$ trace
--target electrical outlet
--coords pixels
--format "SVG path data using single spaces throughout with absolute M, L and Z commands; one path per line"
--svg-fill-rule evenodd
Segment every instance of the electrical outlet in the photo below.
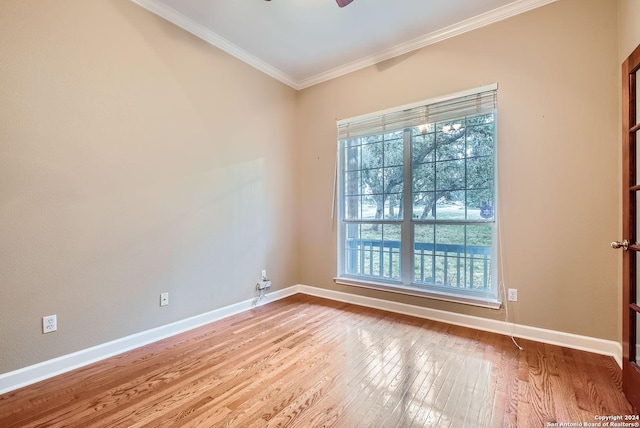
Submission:
M 511 301 L 517 302 L 518 300 L 518 293 L 517 289 L 508 288 L 508 300 Z
M 160 306 L 165 306 L 169 304 L 169 293 L 167 292 L 165 292 L 160 294 Z
M 42 322 L 43 334 L 53 332 L 57 330 L 57 317 L 55 314 L 53 315 L 43 317 Z
M 264 269 L 261 271 L 261 275 L 262 281 L 266 281 L 267 279 L 267 273 L 266 269 Z

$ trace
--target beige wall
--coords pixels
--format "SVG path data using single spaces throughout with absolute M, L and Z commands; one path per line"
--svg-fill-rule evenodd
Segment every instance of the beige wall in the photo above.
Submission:
M 2 373 L 253 297 L 260 270 L 266 267 L 277 289 L 297 282 L 295 245 L 292 174 L 296 92 L 132 3 L 120 0 L 12 0 L 0 2 L 0 369 Z M 42 335 L 41 316 L 58 314 L 59 331 Z M 159 308 L 159 293 L 170 292 L 170 306 Z
M 619 0 L 619 7 L 618 11 L 619 23 L 619 59 L 621 64 L 640 43 L 640 1 L 636 0 Z
M 638 6 L 636 0 L 619 0 L 620 12 L 601 0 L 564 0 L 297 93 L 126 0 L 13 0 L 0 2 L 0 369 L 2 373 L 250 298 L 261 268 L 267 268 L 276 288 L 300 283 L 502 320 L 504 312 L 334 285 L 336 249 L 335 227 L 330 217 L 335 153 L 335 120 L 496 82 L 499 86 L 499 139 L 501 208 L 506 287 L 518 288 L 520 301 L 511 306 L 512 322 L 619 341 L 619 254 L 608 250 L 608 242 L 619 235 L 619 56 L 640 42 L 636 26 L 625 18 Z M 59 332 L 42 335 L 41 316 L 58 314 Z M 170 292 L 170 306 L 158 307 L 159 292 Z
M 562 0 L 538 9 L 302 91 L 299 96 L 297 136 L 300 272 L 302 283 L 325 288 L 383 298 L 489 318 L 504 319 L 505 312 L 335 285 L 332 280 L 336 272 L 336 234 L 330 216 L 336 144 L 335 120 L 350 117 L 496 82 L 499 86 L 499 180 L 501 225 L 504 254 L 504 279 L 507 287 L 519 289 L 519 302 L 510 305 L 511 320 L 521 324 L 619 341 L 619 289 L 620 265 L 618 256 L 607 244 L 619 234 L 618 87 L 619 78 L 617 28 L 617 8 L 601 0 Z

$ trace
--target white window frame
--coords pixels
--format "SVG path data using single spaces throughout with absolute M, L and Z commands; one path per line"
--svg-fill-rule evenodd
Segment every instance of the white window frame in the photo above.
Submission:
M 345 177 L 344 154 L 339 137 L 338 140 L 338 159 L 339 163 L 337 184 L 338 246 L 337 277 L 333 280 L 339 284 L 387 291 L 496 309 L 501 306 L 498 284 L 498 235 L 498 192 L 497 107 L 494 107 L 493 165 L 494 171 L 494 212 L 493 221 L 481 223 L 492 225 L 491 265 L 491 293 L 479 293 L 464 289 L 440 287 L 414 283 L 414 226 L 423 223 L 405 214 L 403 220 L 367 220 L 349 221 L 345 219 Z M 345 273 L 345 244 L 347 223 L 357 224 L 357 222 L 387 224 L 394 223 L 401 224 L 400 258 L 401 262 L 400 277 L 398 281 L 356 276 L 351 276 Z M 365 122 L 368 120 L 409 111 L 447 101 L 492 91 L 497 92 L 497 84 L 491 84 L 465 91 L 384 110 L 343 120 L 337 122 L 338 128 Z M 409 138 L 403 138 L 404 150 L 404 213 L 411 213 L 413 200 L 411 161 L 411 142 Z M 466 221 L 459 224 L 472 224 L 472 222 Z M 418 125 L 414 122 L 407 127 Z

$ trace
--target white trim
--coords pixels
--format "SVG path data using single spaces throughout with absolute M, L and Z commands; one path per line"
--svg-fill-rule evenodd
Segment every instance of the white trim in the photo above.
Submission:
M 269 302 L 281 299 L 297 293 L 297 288 L 292 287 L 268 293 L 268 300 L 263 300 L 255 306 L 255 299 L 247 300 L 169 324 L 118 339 L 26 367 L 10 372 L 0 374 L 0 395 L 8 392 L 67 372 L 152 343 L 193 329 L 224 318 L 246 311 Z
M 298 86 L 303 89 L 376 64 L 445 40 L 506 19 L 555 2 L 558 0 L 520 0 L 449 26 L 379 52 L 359 59 L 318 74 L 297 82 Z
M 399 284 L 391 284 L 377 283 L 353 279 L 343 278 L 334 278 L 334 282 L 338 284 L 363 288 L 385 291 L 401 294 L 438 300 L 480 307 L 497 310 L 501 308 L 502 304 L 499 300 L 485 297 L 475 297 L 458 294 L 420 290 Z
M 601 339 L 521 325 L 412 305 L 302 285 L 296 285 L 272 292 L 263 304 L 300 293 L 342 302 L 394 312 L 484 331 L 507 335 L 511 335 L 540 342 L 581 350 L 613 357 L 620 367 L 622 363 L 622 347 L 620 343 Z M 252 309 L 255 298 L 221 308 L 193 317 L 112 341 L 0 375 L 0 395 L 5 393 L 105 359 L 204 325 Z
M 381 51 L 301 80 L 297 80 L 218 35 L 212 31 L 188 18 L 157 0 L 130 0 L 133 2 L 202 39 L 281 82 L 297 90 L 304 89 L 378 63 L 436 43 L 515 16 L 557 1 L 558 0 L 519 0 L 479 15 Z
M 183 15 L 159 1 L 155 0 L 130 0 L 133 2 L 166 20 L 174 24 L 249 65 L 283 83 L 297 90 L 302 89 L 297 81 L 287 74 L 252 54 L 244 50 L 200 24 Z
M 432 320 L 488 332 L 496 333 L 509 336 L 511 335 L 525 339 L 571 348 L 613 357 L 621 368 L 622 364 L 622 347 L 620 343 L 602 339 L 517 324 L 434 309 L 352 294 L 303 285 L 298 285 L 297 289 L 300 293 L 353 304 Z

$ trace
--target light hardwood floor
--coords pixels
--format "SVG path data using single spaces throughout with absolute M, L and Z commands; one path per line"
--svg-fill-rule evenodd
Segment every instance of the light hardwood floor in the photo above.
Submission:
M 596 423 L 595 415 L 626 415 L 634 412 L 620 390 L 620 370 L 612 358 L 520 339 L 525 351 L 519 351 L 508 337 L 302 295 L 296 295 L 42 382 L 0 396 L 0 427 L 270 427 L 548 427 L 555 423 Z

